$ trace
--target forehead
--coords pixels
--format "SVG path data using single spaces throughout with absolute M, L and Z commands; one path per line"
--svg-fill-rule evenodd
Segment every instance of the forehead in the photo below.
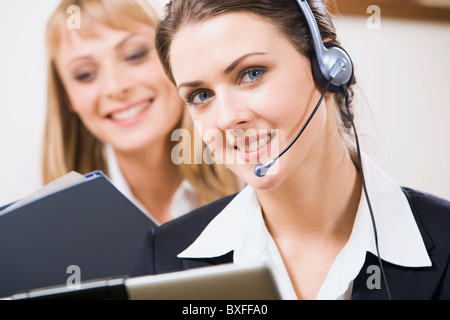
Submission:
M 220 66 L 226 68 L 231 62 L 244 55 L 253 52 L 263 52 L 268 53 L 275 52 L 281 41 L 286 41 L 281 35 L 276 26 L 267 19 L 254 15 L 246 13 L 228 13 L 211 18 L 203 22 L 186 25 L 180 28 L 174 37 L 171 47 L 170 62 L 172 66 L 173 74 L 177 84 L 184 81 L 190 80 L 198 74 L 211 68 L 216 68 Z
M 122 37 L 129 34 L 155 34 L 155 27 L 134 21 L 130 21 L 126 28 L 119 28 L 104 24 L 98 21 L 92 20 L 84 24 L 89 26 L 79 30 L 75 29 L 73 30 L 65 29 L 61 36 L 61 41 L 67 45 L 72 45 L 74 50 L 80 42 L 93 42 L 104 41 L 105 43 L 109 42 L 113 43 Z M 89 29 L 89 31 L 84 31 L 84 29 Z
M 150 42 L 154 37 L 156 29 L 148 25 L 135 22 L 130 29 L 115 29 L 95 21 L 91 21 L 90 27 L 93 29 L 89 34 L 83 33 L 76 30 L 66 30 L 62 33 L 55 56 L 56 60 L 61 63 L 69 61 L 75 57 L 93 55 L 107 51 L 114 50 L 122 41 L 128 37 L 131 39 L 137 38 L 139 36 L 144 37 L 148 37 Z M 136 35 L 137 36 L 129 37 L 132 35 Z

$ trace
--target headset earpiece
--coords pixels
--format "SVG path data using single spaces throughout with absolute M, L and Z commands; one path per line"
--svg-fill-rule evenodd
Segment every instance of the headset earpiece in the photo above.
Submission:
M 318 84 L 323 88 L 331 81 L 329 85 L 328 92 L 337 93 L 343 92 L 342 86 L 346 85 L 348 88 L 353 82 L 353 65 L 350 57 L 344 49 L 335 43 L 331 42 L 323 42 L 319 28 L 315 17 L 307 1 L 305 0 L 297 0 L 301 10 L 309 27 L 314 47 L 314 53 L 311 59 L 313 76 L 317 84 Z
M 327 91 L 334 93 L 339 93 L 343 92 L 342 86 L 345 85 L 349 87 L 353 84 L 354 78 L 353 64 L 351 58 L 343 48 L 334 42 L 324 42 L 323 44 L 327 51 L 323 55 L 322 67 L 320 66 L 315 53 L 312 54 L 311 60 L 312 72 L 315 82 L 323 88 L 327 84 L 334 67 L 336 63 L 341 63 L 345 64 L 344 69 L 337 77 L 332 80 Z M 336 67 L 341 68 L 341 65 Z

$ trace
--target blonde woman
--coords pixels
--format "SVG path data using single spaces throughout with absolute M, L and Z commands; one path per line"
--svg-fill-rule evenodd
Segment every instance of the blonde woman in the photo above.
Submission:
M 151 1 L 125 0 L 62 0 L 47 24 L 48 77 L 48 106 L 43 149 L 43 182 L 47 183 L 70 171 L 85 173 L 100 169 L 110 177 L 113 183 L 157 223 L 164 223 L 216 198 L 238 191 L 238 184 L 235 179 L 226 169 L 200 161 L 201 164 L 194 164 L 194 157 L 201 157 L 204 149 L 192 148 L 196 144 L 189 141 L 171 141 L 173 130 L 180 129 L 188 130 L 190 137 L 194 137 L 192 122 L 175 88 L 164 73 L 154 47 L 155 33 L 158 17 L 156 10 L 150 5 Z M 182 143 L 186 143 L 183 149 L 184 164 L 176 165 L 171 156 L 175 146 Z M 70 28 L 67 23 L 69 16 L 67 9 L 77 7 L 80 19 L 78 27 Z

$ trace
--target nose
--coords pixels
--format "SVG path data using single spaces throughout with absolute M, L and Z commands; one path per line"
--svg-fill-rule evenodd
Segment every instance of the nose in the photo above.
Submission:
M 252 114 L 246 103 L 246 100 L 237 93 L 230 91 L 223 90 L 219 92 L 216 92 L 216 100 L 218 112 L 217 115 L 217 124 L 219 129 L 224 131 L 228 129 L 236 129 L 245 127 L 252 119 Z
M 132 89 L 132 82 L 128 75 L 126 71 L 119 66 L 114 64 L 111 64 L 103 69 L 103 87 L 104 95 L 109 99 L 123 101 L 127 99 Z

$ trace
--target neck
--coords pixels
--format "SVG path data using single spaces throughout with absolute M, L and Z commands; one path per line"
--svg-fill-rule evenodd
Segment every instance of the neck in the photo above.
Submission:
M 283 237 L 300 240 L 299 236 L 310 240 L 319 239 L 338 240 L 347 241 L 352 229 L 361 196 L 362 185 L 358 171 L 354 164 L 348 151 L 342 142 L 336 130 L 332 129 L 335 134 L 325 133 L 311 152 L 295 169 L 296 174 L 291 176 L 275 189 L 271 190 L 256 190 L 262 208 L 267 227 L 274 238 Z
M 170 143 L 163 142 L 158 145 L 143 149 L 131 152 L 122 152 L 115 149 L 115 154 L 120 168 L 133 194 L 144 206 L 156 222 L 161 223 L 167 222 L 171 218 L 169 210 L 172 198 L 183 179 L 178 167 L 172 161 L 170 157 L 172 147 Z
M 308 177 L 301 175 L 302 179 L 287 184 L 273 191 L 258 193 L 267 226 L 274 237 L 287 233 L 312 237 L 316 236 L 321 238 L 325 235 L 334 235 L 345 238 L 350 235 L 359 202 L 361 191 L 361 184 L 358 173 L 349 156 L 343 154 L 333 167 L 325 167 L 318 165 L 308 173 Z

